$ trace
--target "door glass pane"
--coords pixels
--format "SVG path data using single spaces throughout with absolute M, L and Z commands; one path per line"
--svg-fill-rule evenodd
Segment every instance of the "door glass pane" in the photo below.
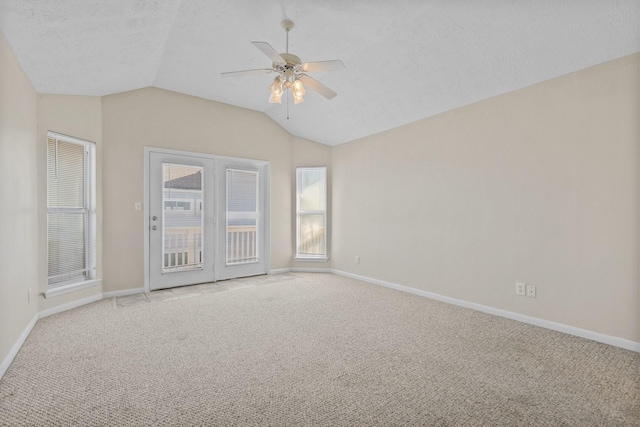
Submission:
M 314 214 L 307 214 L 301 213 L 299 217 L 300 225 L 299 234 L 299 253 L 305 255 L 325 255 L 325 245 L 324 214 L 312 213 Z
M 258 171 L 227 169 L 227 179 L 226 246 L 226 264 L 235 264 L 258 262 L 258 244 L 257 239 L 258 233 Z
M 203 194 L 203 168 L 198 166 L 163 163 L 163 231 L 163 272 L 180 271 L 199 269 L 203 269 L 203 245 L 202 239 L 204 223 Z

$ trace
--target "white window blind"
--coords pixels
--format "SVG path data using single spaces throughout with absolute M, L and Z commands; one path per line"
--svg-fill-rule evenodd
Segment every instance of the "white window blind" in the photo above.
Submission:
M 54 286 L 95 279 L 95 147 L 93 143 L 49 132 L 47 138 L 47 226 L 48 248 L 48 286 Z
M 326 246 L 326 167 L 305 167 L 296 169 L 297 219 L 297 251 L 296 258 L 325 259 L 327 255 Z
M 227 198 L 226 221 L 226 261 L 227 265 L 259 262 L 258 243 L 257 241 L 259 218 L 258 205 L 258 171 L 233 169 L 226 169 L 226 194 Z

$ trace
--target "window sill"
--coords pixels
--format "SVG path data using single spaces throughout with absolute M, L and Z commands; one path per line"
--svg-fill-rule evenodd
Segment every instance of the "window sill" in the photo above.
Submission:
M 330 259 L 326 257 L 324 258 L 308 258 L 294 257 L 294 259 L 293 260 L 297 262 L 328 262 L 329 260 Z
M 101 279 L 93 279 L 90 280 L 64 285 L 47 289 L 44 293 L 45 298 L 50 298 L 76 291 L 82 289 L 100 285 L 101 283 Z

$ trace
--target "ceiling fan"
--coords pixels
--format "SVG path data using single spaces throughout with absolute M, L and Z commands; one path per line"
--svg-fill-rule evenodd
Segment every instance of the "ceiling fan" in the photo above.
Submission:
M 274 73 L 278 73 L 270 86 L 270 103 L 281 103 L 283 94 L 288 90 L 292 92 L 294 104 L 298 104 L 304 101 L 303 96 L 306 92 L 305 86 L 328 99 L 333 99 L 337 93 L 305 73 L 312 72 L 320 72 L 340 70 L 346 68 L 341 60 L 333 60 L 310 62 L 302 62 L 298 56 L 289 53 L 289 32 L 294 28 L 294 23 L 289 20 L 284 20 L 280 23 L 286 33 L 286 53 L 279 53 L 269 44 L 265 42 L 254 41 L 251 43 L 273 61 L 271 68 L 255 69 L 221 73 L 221 77 L 230 77 Z

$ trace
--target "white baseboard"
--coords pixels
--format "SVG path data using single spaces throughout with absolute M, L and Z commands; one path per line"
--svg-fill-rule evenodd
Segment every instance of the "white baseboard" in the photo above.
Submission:
M 321 273 L 332 273 L 333 271 L 332 269 L 328 268 L 291 268 L 290 271 L 293 272 L 302 272 Z
M 39 318 L 43 318 L 78 307 L 84 305 L 97 301 L 102 299 L 102 294 L 97 294 L 92 296 L 75 301 L 65 304 L 60 305 L 49 309 L 45 310 L 39 312 Z
M 608 335 L 575 327 L 534 317 L 491 307 L 429 292 L 409 287 L 368 277 L 358 275 L 338 270 L 331 270 L 335 274 L 369 283 L 394 289 L 455 305 L 502 317 L 580 337 L 603 343 L 622 348 L 640 353 L 640 343 L 622 338 Z
M 273 275 L 278 274 L 282 274 L 290 272 L 292 270 L 289 268 L 283 268 L 279 269 L 274 269 L 270 270 L 268 274 Z
M 0 365 L 0 379 L 2 378 L 12 362 L 15 357 L 36 323 L 39 317 L 37 313 L 36 313 L 26 326 L 22 333 L 12 347 L 9 352 Z
M 103 299 L 107 299 L 113 297 L 130 295 L 144 292 L 144 288 L 135 288 L 126 290 L 109 292 L 97 294 L 89 297 L 58 306 L 39 312 L 39 318 L 42 318 L 78 307 L 84 305 Z
M 115 297 L 131 295 L 145 292 L 143 287 L 140 288 L 136 288 L 118 291 L 116 291 L 106 292 L 102 294 L 102 299 L 106 299 Z

